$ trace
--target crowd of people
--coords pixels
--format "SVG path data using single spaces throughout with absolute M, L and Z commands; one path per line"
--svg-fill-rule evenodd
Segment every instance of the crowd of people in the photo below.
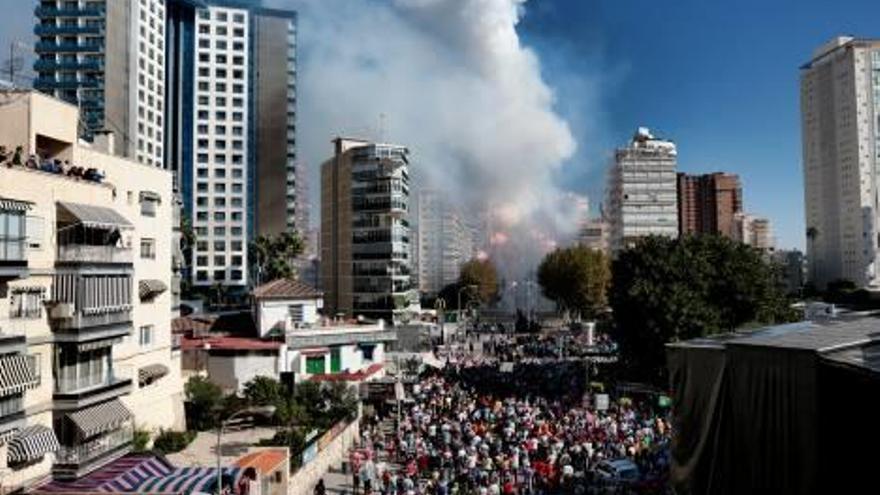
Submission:
M 364 421 L 362 435 L 365 447 L 355 469 L 356 484 L 362 493 L 447 495 L 456 494 L 664 493 L 668 463 L 669 424 L 666 414 L 648 403 L 631 400 L 611 401 L 606 407 L 584 400 L 585 378 L 577 362 L 519 364 L 514 370 L 502 370 L 498 363 L 459 363 L 448 364 L 445 369 L 424 376 L 411 392 L 411 400 L 404 404 L 396 431 L 383 433 L 378 419 Z M 631 467 L 626 474 L 614 469 L 623 461 Z
M 77 179 L 100 183 L 104 180 L 105 174 L 101 171 L 95 168 L 72 165 L 69 160 L 62 160 L 58 158 L 51 158 L 47 156 L 40 157 L 35 154 L 31 154 L 24 159 L 23 146 L 16 146 L 13 152 L 5 146 L 0 145 L 0 166 L 6 166 L 7 168 L 22 167 Z
M 524 359 L 551 359 L 582 358 L 587 356 L 608 355 L 616 353 L 617 349 L 616 343 L 603 334 L 590 339 L 585 332 L 579 333 L 568 333 L 549 336 L 540 334 L 518 335 L 513 336 L 503 335 L 492 336 L 486 343 L 487 352 L 502 361 L 518 361 Z

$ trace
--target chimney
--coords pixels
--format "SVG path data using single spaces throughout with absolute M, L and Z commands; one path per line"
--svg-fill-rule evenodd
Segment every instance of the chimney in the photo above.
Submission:
M 112 155 L 115 154 L 115 136 L 112 130 L 100 130 L 95 133 L 94 141 L 94 145 L 96 149 Z

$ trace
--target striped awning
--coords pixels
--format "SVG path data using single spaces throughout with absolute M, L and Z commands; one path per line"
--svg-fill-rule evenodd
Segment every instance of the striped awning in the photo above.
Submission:
M 145 279 L 139 281 L 138 285 L 139 291 L 139 296 L 142 301 L 154 298 L 163 293 L 168 289 L 167 286 L 163 281 L 155 279 Z
M 0 446 L 3 446 L 19 432 L 19 428 L 14 428 L 4 431 L 0 431 Z
M 78 352 L 85 352 L 93 350 L 102 348 L 111 347 L 117 344 L 122 343 L 123 339 L 120 337 L 116 337 L 114 338 L 108 338 L 95 340 L 84 342 L 78 343 L 77 348 Z
M 10 441 L 8 447 L 8 463 L 21 463 L 36 460 L 41 458 L 47 453 L 56 451 L 60 446 L 56 436 L 52 429 L 42 425 L 33 425 L 20 430 Z
M 157 363 L 142 367 L 138 370 L 139 384 L 142 385 L 156 380 L 163 377 L 169 373 L 169 368 L 162 364 Z
M 0 197 L 0 210 L 5 211 L 26 211 L 31 209 L 34 203 L 28 201 L 18 200 L 7 198 Z
M 58 202 L 58 222 L 62 224 L 79 224 L 89 227 L 106 229 L 111 228 L 127 229 L 134 228 L 132 224 L 118 212 L 111 208 L 67 202 Z
M 180 468 L 165 477 L 154 477 L 143 480 L 139 485 L 132 487 L 131 491 L 141 493 L 171 493 L 180 494 L 203 493 L 216 493 L 216 486 L 217 470 L 213 467 L 188 467 Z M 223 468 L 223 487 L 234 488 L 244 470 L 240 468 Z
M 92 406 L 68 415 L 69 419 L 73 422 L 82 438 L 89 438 L 108 431 L 116 429 L 132 418 L 132 414 L 117 398 L 112 400 Z
M 33 357 L 22 354 L 11 354 L 0 357 L 0 397 L 23 392 L 28 389 L 36 387 L 39 383 L 40 379 L 35 373 Z
M 141 202 L 146 201 L 153 201 L 161 204 L 161 197 L 157 192 L 150 191 L 144 190 L 146 191 L 140 191 L 139 195 L 139 199 Z

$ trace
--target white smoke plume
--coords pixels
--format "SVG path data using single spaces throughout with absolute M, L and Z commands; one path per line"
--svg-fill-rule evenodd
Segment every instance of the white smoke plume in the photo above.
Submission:
M 299 140 L 301 155 L 316 179 L 318 165 L 332 154 L 331 139 L 338 135 L 370 138 L 407 145 L 412 151 L 412 172 L 419 184 L 438 189 L 464 206 L 465 211 L 489 210 L 493 227 L 513 238 L 545 239 L 576 228 L 579 201 L 553 183 L 554 174 L 575 151 L 576 144 L 567 122 L 554 111 L 554 92 L 542 78 L 538 56 L 522 43 L 515 29 L 527 5 L 526 0 L 317 0 L 309 1 L 277 0 L 274 4 L 299 10 Z

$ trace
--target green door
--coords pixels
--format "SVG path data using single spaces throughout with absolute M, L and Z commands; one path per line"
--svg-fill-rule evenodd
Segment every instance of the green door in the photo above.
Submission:
M 341 349 L 338 347 L 331 348 L 330 361 L 330 369 L 331 373 L 339 373 L 341 370 Z
M 311 374 L 323 374 L 325 371 L 325 358 L 322 354 L 321 356 L 317 356 L 307 357 L 306 362 L 306 373 Z

